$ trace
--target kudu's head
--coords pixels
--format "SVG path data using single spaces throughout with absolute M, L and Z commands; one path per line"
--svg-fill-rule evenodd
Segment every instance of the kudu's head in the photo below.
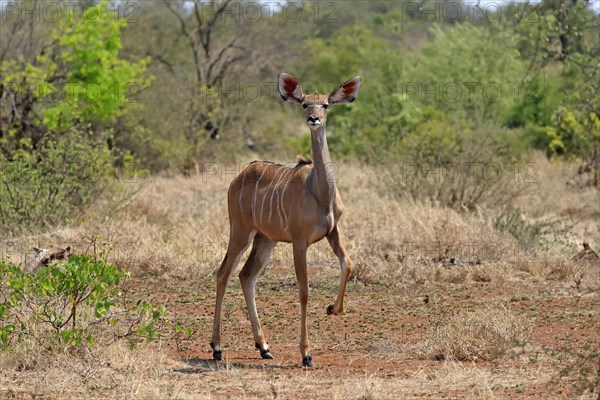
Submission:
M 316 131 L 326 123 L 326 117 L 328 108 L 336 104 L 350 103 L 356 99 L 361 83 L 360 77 L 353 78 L 347 81 L 332 91 L 329 95 L 311 94 L 304 95 L 302 89 L 298 80 L 291 76 L 282 72 L 279 76 L 278 86 L 281 97 L 286 101 L 299 104 L 303 106 L 306 120 L 311 131 Z

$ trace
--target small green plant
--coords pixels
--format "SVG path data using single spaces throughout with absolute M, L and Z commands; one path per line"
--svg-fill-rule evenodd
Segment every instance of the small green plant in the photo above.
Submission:
M 73 255 L 65 262 L 56 262 L 34 273 L 24 272 L 20 266 L 15 266 L 0 260 L 0 346 L 6 348 L 14 342 L 28 337 L 32 338 L 39 344 L 52 343 L 69 346 L 75 346 L 83 344 L 93 345 L 95 341 L 94 334 L 101 331 L 112 333 L 112 339 L 130 338 L 130 344 L 134 345 L 137 339 L 153 340 L 157 338 L 157 323 L 166 310 L 164 306 L 154 307 L 141 299 L 132 305 L 128 305 L 122 293 L 120 283 L 130 275 L 102 259 L 98 260 L 82 255 Z
M 176 345 L 177 351 L 181 352 L 187 350 L 189 347 L 184 343 L 192 341 L 192 336 L 193 332 L 192 328 L 187 327 L 187 328 L 181 325 L 177 324 L 175 328 L 173 336 L 172 336 L 174 340 Z
M 561 221 L 557 220 L 544 220 L 531 222 L 527 221 L 523 212 L 519 209 L 514 209 L 509 207 L 494 219 L 493 224 L 494 228 L 500 231 L 509 233 L 523 246 L 534 244 L 545 244 L 548 236 L 555 235 L 560 235 L 565 232 L 565 227 L 561 225 Z

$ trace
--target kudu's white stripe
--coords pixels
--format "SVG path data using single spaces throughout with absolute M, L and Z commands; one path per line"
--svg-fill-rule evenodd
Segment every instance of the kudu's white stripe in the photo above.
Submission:
M 283 166 L 279 166 L 279 171 L 275 173 L 270 181 L 269 185 L 266 190 L 262 200 L 260 216 L 260 221 L 262 224 L 264 207 L 266 199 L 266 198 L 272 186 L 275 181 L 277 174 L 279 174 L 284 168 Z
M 253 196 L 252 204 L 253 222 L 256 227 L 256 202 L 258 189 L 260 181 L 265 173 L 268 167 L 265 167 L 259 178 L 257 179 Z
M 287 171 L 291 172 L 290 177 L 289 175 L 288 184 L 291 179 L 294 173 L 294 169 L 292 168 L 287 169 L 286 167 L 286 174 L 282 175 L 282 178 L 278 184 L 277 191 L 276 205 L 281 227 L 284 228 L 283 223 L 283 218 L 281 212 L 282 208 L 283 210 L 283 205 L 282 194 L 279 186 L 287 176 Z M 285 210 L 284 210 L 284 214 L 285 214 Z
M 273 209 L 273 197 L 277 192 L 277 196 L 275 200 L 277 208 L 279 213 L 279 204 L 278 206 L 279 199 L 279 195 L 280 191 L 279 186 L 288 171 L 288 167 L 284 167 L 281 175 L 275 186 L 270 199 L 270 204 L 269 223 L 271 220 Z
M 283 226 L 283 221 L 281 221 L 281 225 L 284 230 L 288 230 L 288 217 L 284 207 L 284 203 L 283 202 L 285 193 L 293 177 L 295 170 L 295 169 L 291 168 L 292 173 L 286 183 L 281 194 L 281 198 L 280 200 L 281 206 L 285 220 L 285 226 Z M 281 219 L 281 214 L 280 216 L 280 221 Z
M 241 189 L 240 188 L 239 201 L 239 206 L 242 217 L 244 214 L 242 204 L 242 198 L 244 187 L 245 182 L 246 174 L 241 174 L 243 175 Z

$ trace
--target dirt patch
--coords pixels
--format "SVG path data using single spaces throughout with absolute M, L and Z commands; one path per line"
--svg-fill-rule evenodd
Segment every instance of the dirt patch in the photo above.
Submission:
M 233 279 L 226 297 L 223 324 L 224 362 L 212 362 L 209 344 L 212 321 L 214 284 L 211 280 L 195 283 L 172 280 L 165 285 L 138 281 L 134 285 L 137 290 L 148 290 L 156 301 L 166 302 L 174 318 L 173 322 L 194 328 L 192 338 L 166 343 L 169 356 L 182 365 L 169 371 L 169 376 L 181 385 L 183 393 L 197 393 L 196 384 L 208 385 L 227 398 L 296 398 L 299 393 L 309 397 L 338 398 L 405 398 L 425 396 L 444 398 L 569 398 L 579 396 L 595 399 L 598 389 L 593 387 L 597 376 L 600 316 L 597 296 L 579 297 L 574 289 L 568 295 L 556 296 L 547 288 L 530 286 L 525 282 L 508 287 L 491 283 L 449 284 L 437 287 L 403 288 L 351 283 L 348 289 L 346 312 L 338 316 L 327 316 L 325 309 L 336 295 L 337 271 L 330 269 L 313 270 L 308 313 L 309 329 L 315 368 L 311 370 L 302 369 L 299 348 L 299 309 L 293 270 L 281 266 L 268 270 L 258 282 L 257 305 L 265 333 L 275 360 L 262 360 L 253 343 L 250 323 L 246 315 L 244 299 L 238 282 Z M 531 332 L 527 341 L 510 350 L 500 358 L 486 362 L 437 361 L 423 357 L 414 351 L 438 321 L 466 310 L 485 310 L 489 305 L 501 303 L 528 322 Z
M 600 311 L 597 293 L 582 295 L 573 288 L 556 288 L 557 282 L 548 281 L 533 287 L 530 280 L 512 281 L 509 285 L 478 281 L 429 285 L 389 286 L 351 282 L 347 293 L 346 312 L 337 316 L 326 316 L 326 308 L 335 297 L 338 283 L 337 270 L 330 268 L 312 268 L 311 289 L 308 312 L 310 337 L 315 368 L 309 370 L 302 368 L 299 348 L 299 309 L 297 288 L 292 267 L 278 264 L 264 273 L 258 283 L 257 304 L 262 324 L 275 360 L 262 360 L 255 348 L 239 282 L 232 280 L 224 301 L 223 333 L 224 361 L 214 362 L 209 344 L 213 314 L 214 277 L 196 281 L 158 278 L 134 279 L 128 285 L 127 291 L 142 295 L 150 301 L 165 304 L 169 310 L 167 339 L 138 351 L 110 349 L 91 356 L 88 364 L 67 360 L 41 371 L 20 370 L 12 367 L 1 369 L 0 397 L 17 399 L 102 398 L 263 398 L 290 399 L 299 397 L 337 399 L 470 398 L 597 398 Z M 470 312 L 483 312 L 498 303 L 518 316 L 530 331 L 527 339 L 490 361 L 462 362 L 450 359 L 436 360 L 416 350 L 440 322 Z M 192 329 L 191 337 L 174 333 L 177 324 Z

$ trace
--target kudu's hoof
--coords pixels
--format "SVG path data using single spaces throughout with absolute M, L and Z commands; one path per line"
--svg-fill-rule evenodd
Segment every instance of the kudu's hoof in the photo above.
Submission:
M 333 309 L 334 307 L 333 305 L 329 305 L 327 308 L 327 315 L 334 315 Z
M 270 352 L 270 351 L 268 348 L 264 350 L 263 351 L 258 343 L 255 343 L 255 347 L 260 351 L 260 354 L 263 359 L 272 359 L 274 358 Z
M 312 356 L 309 354 L 305 356 L 304 356 L 302 360 L 302 363 L 304 367 L 308 368 L 312 368 L 313 366 Z
M 210 345 L 213 350 L 213 358 L 215 361 L 219 361 L 223 360 L 222 351 L 221 349 L 215 350 L 214 349 L 215 346 L 214 345 L 212 341 L 210 344 Z

